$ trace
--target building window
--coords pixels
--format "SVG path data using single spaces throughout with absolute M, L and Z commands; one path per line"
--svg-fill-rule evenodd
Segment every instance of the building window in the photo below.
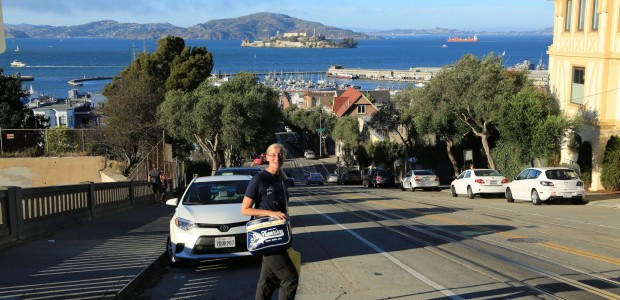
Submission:
M 566 10 L 565 21 L 565 31 L 570 31 L 570 26 L 572 14 L 572 0 L 567 0 Z
M 593 3 L 592 23 L 592 29 L 593 31 L 597 31 L 598 30 L 599 22 L 599 15 L 598 10 L 599 2 L 598 0 L 594 0 Z
M 359 114 L 366 114 L 366 105 L 359 105 L 357 108 L 358 115 Z
M 578 31 L 582 31 L 584 30 L 585 12 L 586 7 L 585 4 L 586 0 L 580 0 L 579 8 L 578 23 Z
M 571 103 L 580 104 L 584 104 L 584 94 L 585 72 L 585 68 L 579 67 L 573 67 L 573 74 L 571 90 Z

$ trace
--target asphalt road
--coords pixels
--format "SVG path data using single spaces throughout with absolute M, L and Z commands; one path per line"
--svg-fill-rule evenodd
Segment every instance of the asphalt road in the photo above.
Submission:
M 462 196 L 453 199 L 448 191 L 402 191 L 396 188 L 372 189 L 359 186 L 311 186 L 299 185 L 291 189 L 291 209 L 295 249 L 302 253 L 302 270 L 297 299 L 577 299 L 620 299 L 620 220 L 617 209 L 586 205 L 574 205 L 568 202 L 535 206 L 528 202 L 507 203 L 503 197 L 469 198 Z M 142 299 L 252 299 L 260 267 L 260 259 L 249 257 L 241 259 L 202 261 L 180 268 L 163 267 L 152 281 L 152 286 L 141 293 Z M 297 159 L 294 163 L 298 172 L 323 166 Z

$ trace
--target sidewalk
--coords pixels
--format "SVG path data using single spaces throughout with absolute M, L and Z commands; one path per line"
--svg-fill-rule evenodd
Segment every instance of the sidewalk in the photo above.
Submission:
M 174 207 L 165 205 L 154 205 L 135 208 L 86 223 L 61 230 L 44 239 L 26 242 L 0 252 L 0 299 L 30 299 L 34 298 L 69 299 L 73 298 L 88 299 L 114 299 L 122 289 L 124 296 L 131 292 L 132 282 L 146 269 L 163 256 L 169 230 L 168 225 L 174 211 Z

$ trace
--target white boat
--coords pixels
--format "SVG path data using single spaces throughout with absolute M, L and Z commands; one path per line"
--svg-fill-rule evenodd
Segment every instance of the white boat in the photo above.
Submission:
M 444 44 L 440 47 L 445 48 L 449 47 L 445 44 Z
M 26 64 L 18 60 L 14 60 L 10 65 L 12 66 L 10 67 L 17 67 L 15 68 L 24 67 L 26 66 Z
M 18 52 L 19 52 L 19 47 L 20 46 L 16 45 L 16 49 L 13 51 Z

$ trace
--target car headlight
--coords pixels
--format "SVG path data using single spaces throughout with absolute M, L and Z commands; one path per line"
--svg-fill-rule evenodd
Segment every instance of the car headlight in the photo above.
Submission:
M 543 186 L 554 186 L 554 184 L 552 182 L 548 181 L 542 181 L 539 183 Z
M 196 223 L 179 217 L 178 216 L 175 220 L 175 225 L 182 230 L 187 231 L 193 228 L 195 228 L 197 227 Z

